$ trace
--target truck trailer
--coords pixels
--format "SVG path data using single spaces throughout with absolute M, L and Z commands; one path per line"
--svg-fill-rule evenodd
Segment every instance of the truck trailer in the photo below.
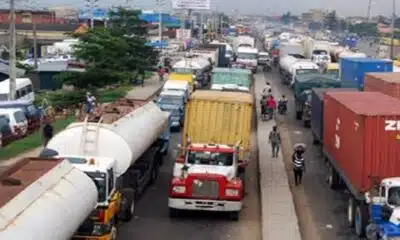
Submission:
M 66 160 L 60 159 L 30 158 L 26 158 L 9 167 L 0 168 L 0 239 L 9 240 L 41 239 L 45 240 L 50 239 L 69 239 L 96 207 L 98 194 L 97 189 L 93 181 L 84 173 L 75 167 Z
M 83 122 L 73 123 L 53 137 L 47 145 L 47 149 L 55 152 L 56 158 L 66 159 L 77 169 L 83 172 L 97 185 L 97 207 L 87 218 L 74 235 L 73 239 L 115 239 L 117 228 L 117 224 L 120 220 L 129 221 L 133 216 L 136 202 L 148 186 L 156 181 L 159 171 L 159 167 L 162 163 L 163 157 L 168 152 L 169 136 L 170 126 L 168 126 L 170 114 L 162 111 L 155 103 L 136 100 L 121 99 L 102 108 L 91 118 L 86 117 Z
M 253 96 L 249 93 L 199 90 L 192 94 L 186 108 L 184 129 L 182 137 L 182 143 L 178 147 L 177 157 L 174 165 L 173 176 L 170 182 L 169 199 L 168 204 L 171 218 L 178 216 L 180 210 L 227 212 L 232 220 L 238 220 L 244 196 L 245 180 L 244 173 L 245 167 L 250 159 L 250 145 L 252 130 L 253 104 Z
M 399 221 L 400 217 L 400 154 L 399 142 L 400 136 L 400 100 L 391 97 L 378 92 L 326 92 L 324 96 L 324 115 L 323 150 L 325 158 L 329 164 L 329 184 L 332 189 L 345 188 L 350 192 L 347 207 L 347 221 L 349 226 L 354 228 L 356 235 L 363 237 L 367 235 L 368 239 L 399 239 L 400 235 Z

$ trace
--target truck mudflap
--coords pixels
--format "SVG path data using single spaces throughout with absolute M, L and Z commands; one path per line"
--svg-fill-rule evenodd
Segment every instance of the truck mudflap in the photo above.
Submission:
M 168 200 L 168 204 L 169 208 L 179 210 L 183 210 L 204 211 L 227 212 L 236 212 L 241 210 L 242 208 L 242 202 L 240 201 L 229 201 L 217 200 L 195 199 L 185 199 L 173 198 L 169 198 Z

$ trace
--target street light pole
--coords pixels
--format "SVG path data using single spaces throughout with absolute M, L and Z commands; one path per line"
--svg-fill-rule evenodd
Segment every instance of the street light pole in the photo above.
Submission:
M 15 12 L 15 0 L 10 0 L 10 16 L 9 37 L 9 73 L 9 100 L 15 100 L 16 94 L 16 30 L 15 23 L 16 19 Z
M 395 29 L 394 31 L 395 26 L 396 14 L 396 5 L 395 0 L 392 0 L 392 6 L 393 12 L 392 12 L 391 29 L 392 27 L 391 36 L 391 42 L 390 55 L 391 59 L 394 59 L 394 37 Z

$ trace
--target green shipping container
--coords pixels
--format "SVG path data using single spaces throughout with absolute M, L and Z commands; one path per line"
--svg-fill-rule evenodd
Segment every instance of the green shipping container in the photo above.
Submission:
M 246 69 L 226 68 L 215 68 L 212 73 L 211 82 L 211 88 L 213 89 L 217 89 L 222 90 L 219 88 L 223 88 L 223 86 L 230 86 L 235 85 L 239 87 L 242 87 L 248 90 L 250 89 L 252 76 L 251 71 Z

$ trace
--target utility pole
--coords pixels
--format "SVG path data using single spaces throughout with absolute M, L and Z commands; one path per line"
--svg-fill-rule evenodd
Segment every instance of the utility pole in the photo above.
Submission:
M 34 54 L 33 52 L 34 56 L 34 66 L 36 70 L 38 66 L 38 56 L 37 39 L 37 28 L 35 19 L 32 19 L 33 29 L 33 48 Z
M 15 100 L 16 94 L 16 33 L 15 20 L 16 22 L 15 15 L 15 0 L 10 0 L 10 17 L 9 38 L 9 89 L 9 100 Z
M 396 5 L 395 0 L 392 0 L 392 6 L 393 12 L 392 12 L 391 29 L 391 42 L 390 55 L 391 59 L 394 59 L 394 37 L 395 29 L 394 31 L 396 16 L 396 11 L 395 13 Z
M 372 0 L 369 0 L 368 6 L 367 17 L 368 20 L 371 20 L 371 10 Z
M 204 30 L 203 22 L 204 24 L 204 15 L 202 11 L 200 14 L 200 24 L 199 33 L 201 42 L 202 42 L 204 38 L 203 34 Z
M 160 43 L 161 45 L 162 37 L 162 31 L 163 27 L 162 22 L 163 21 L 162 18 L 162 5 L 161 1 L 163 0 L 157 0 L 158 9 L 159 13 L 159 25 L 158 32 Z
M 223 26 L 223 21 L 224 17 L 223 19 L 224 15 L 222 13 L 220 16 L 220 34 L 222 37 L 223 34 L 223 30 L 222 32 Z

